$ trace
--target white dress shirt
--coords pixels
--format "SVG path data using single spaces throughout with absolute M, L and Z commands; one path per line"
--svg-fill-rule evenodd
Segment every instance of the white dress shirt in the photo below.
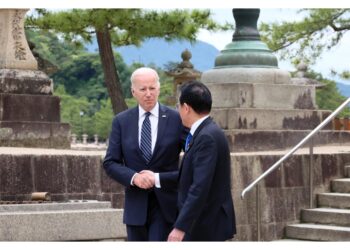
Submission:
M 158 101 L 155 106 L 152 110 L 150 110 L 151 115 L 149 117 L 151 125 L 151 129 L 152 147 L 152 154 L 153 154 L 157 138 L 158 127 L 159 113 L 159 106 Z M 145 118 L 145 114 L 146 112 L 140 105 L 138 106 L 139 110 L 138 129 L 138 140 L 140 146 L 141 138 L 141 131 L 143 122 Z M 159 176 L 159 173 L 154 173 L 155 181 L 155 187 L 157 188 L 161 188 Z M 133 182 L 134 179 L 137 174 L 136 172 L 132 177 L 131 181 L 131 185 L 134 185 Z
M 203 117 L 198 120 L 192 124 L 190 131 L 191 135 L 193 136 L 195 132 L 197 129 L 205 119 L 209 117 L 209 115 L 207 115 Z

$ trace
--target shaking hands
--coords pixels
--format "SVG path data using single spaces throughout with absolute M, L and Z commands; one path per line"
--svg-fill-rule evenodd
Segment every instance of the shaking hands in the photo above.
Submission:
M 142 171 L 136 174 L 133 181 L 133 184 L 138 187 L 144 189 L 149 189 L 155 186 L 155 173 L 149 170 L 142 170 Z

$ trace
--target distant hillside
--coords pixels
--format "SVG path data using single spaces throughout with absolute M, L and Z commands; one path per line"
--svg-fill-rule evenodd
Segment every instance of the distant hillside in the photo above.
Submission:
M 182 62 L 181 53 L 187 48 L 192 54 L 191 61 L 195 68 L 196 69 L 203 72 L 214 67 L 215 57 L 219 54 L 219 50 L 210 44 L 202 41 L 198 41 L 192 44 L 186 41 L 179 41 L 167 42 L 163 39 L 153 38 L 144 42 L 139 48 L 135 46 L 124 46 L 116 48 L 116 51 L 121 54 L 126 64 L 130 65 L 134 62 L 139 62 L 146 65 L 153 63 L 157 66 L 163 68 L 164 64 L 171 62 Z M 86 49 L 91 52 L 97 52 L 97 42 L 92 42 L 94 43 L 86 45 Z
M 340 93 L 344 96 L 346 97 L 350 97 L 350 85 L 348 84 L 346 84 L 338 82 L 336 83 Z

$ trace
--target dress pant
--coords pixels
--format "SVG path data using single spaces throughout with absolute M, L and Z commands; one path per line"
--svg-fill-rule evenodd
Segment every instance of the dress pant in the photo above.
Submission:
M 168 223 L 164 218 L 161 211 L 156 197 L 154 191 L 150 191 L 148 199 L 148 207 L 146 224 L 141 226 L 127 225 L 127 241 L 166 241 L 169 234 L 172 228 L 172 224 Z

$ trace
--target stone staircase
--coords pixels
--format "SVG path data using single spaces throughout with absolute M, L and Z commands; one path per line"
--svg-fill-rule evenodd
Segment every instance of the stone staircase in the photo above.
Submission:
M 301 212 L 301 224 L 288 225 L 286 228 L 286 238 L 291 239 L 322 241 L 350 241 L 350 165 L 345 167 L 346 178 L 337 179 L 331 180 L 331 193 L 322 193 L 317 195 L 317 208 L 309 209 L 303 209 Z

